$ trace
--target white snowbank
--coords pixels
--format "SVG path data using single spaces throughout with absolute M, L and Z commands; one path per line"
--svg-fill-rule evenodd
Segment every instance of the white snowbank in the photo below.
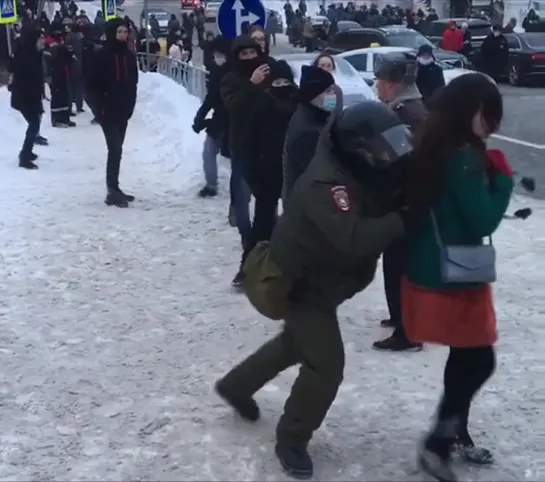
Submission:
M 97 12 L 102 10 L 101 2 L 96 0 L 90 2 L 76 2 L 80 10 L 83 9 L 91 21 L 94 21 Z M 47 1 L 44 6 L 44 10 L 51 21 L 56 11 L 60 11 L 60 3 L 56 2 Z
M 218 199 L 200 200 L 195 195 L 202 181 L 200 152 L 203 138 L 192 133 L 190 126 L 199 102 L 171 81 L 156 74 L 142 74 L 135 114 L 129 125 L 121 176 L 122 188 L 137 195 L 137 201 L 127 210 L 103 206 L 105 145 L 100 128 L 89 124 L 90 115 L 77 116 L 78 128 L 67 130 L 50 129 L 47 113 L 43 122 L 43 134 L 50 138 L 50 147 L 38 147 L 40 171 L 30 172 L 18 168 L 16 157 L 26 128 L 20 115 L 9 109 L 9 93 L 0 88 L 2 161 L 0 165 L 0 268 L 0 392 L 2 399 L 0 414 L 0 480 L 220 480 L 224 481 L 289 480 L 281 472 L 273 453 L 274 427 L 296 371 L 289 370 L 258 394 L 264 420 L 252 427 L 238 421 L 211 392 L 214 380 L 276 332 L 280 324 L 261 319 L 242 296 L 231 293 L 229 283 L 236 270 L 240 256 L 238 235 L 226 222 L 228 199 L 227 180 L 222 178 L 222 192 Z M 339 310 L 348 358 L 344 383 L 323 427 L 317 432 L 310 449 L 315 461 L 316 479 L 341 481 L 422 480 L 414 467 L 415 445 L 434 411 L 440 391 L 445 349 L 430 347 L 420 354 L 384 354 L 371 351 L 371 342 L 388 333 L 377 325 L 386 312 L 380 276 L 374 284 Z M 495 238 L 499 256 L 499 280 L 495 287 L 500 335 L 497 373 L 477 400 L 470 420 L 475 439 L 496 451 L 497 464 L 485 470 L 459 466 L 462 480 L 540 480 L 543 422 L 545 311 L 545 205 L 539 201 L 531 201 L 535 214 L 526 221 L 506 221 Z

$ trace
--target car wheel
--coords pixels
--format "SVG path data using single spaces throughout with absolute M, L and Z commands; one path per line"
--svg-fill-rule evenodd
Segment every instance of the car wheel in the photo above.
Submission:
M 521 84 L 521 79 L 518 67 L 515 65 L 511 65 L 510 70 L 509 68 L 509 73 L 508 77 L 510 85 L 516 86 L 520 86 Z

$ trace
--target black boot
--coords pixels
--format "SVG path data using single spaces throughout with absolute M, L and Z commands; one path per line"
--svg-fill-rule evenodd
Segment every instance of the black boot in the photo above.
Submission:
M 277 443 L 275 447 L 275 453 L 284 471 L 290 476 L 296 479 L 310 479 L 313 475 L 313 463 L 308 453 L 306 446 L 294 446 L 281 443 Z
M 135 196 L 128 194 L 127 194 L 119 189 L 119 192 L 124 196 L 126 200 L 130 203 L 135 201 Z
M 459 420 L 453 418 L 438 421 L 424 440 L 418 454 L 418 464 L 422 471 L 423 471 L 440 482 L 456 482 L 457 478 L 451 467 L 451 449 L 456 438 L 456 434 L 459 427 Z
M 19 155 L 19 167 L 24 168 L 30 170 L 34 170 L 38 169 L 38 167 L 33 161 L 37 159 L 37 155 L 31 152 L 27 153 L 21 152 Z
M 232 281 L 232 286 L 237 289 L 242 289 L 245 277 L 245 275 L 241 268 L 235 276 Z
M 383 351 L 394 351 L 392 352 L 407 351 L 416 352 L 420 351 L 424 348 L 421 343 L 414 343 L 409 340 L 404 336 L 397 336 L 394 331 L 394 334 L 382 340 L 377 341 L 373 343 L 373 349 Z
M 105 203 L 110 206 L 116 206 L 122 208 L 128 208 L 128 201 L 121 191 L 118 189 L 108 189 L 108 193 L 105 200 Z
M 395 324 L 394 321 L 389 318 L 387 319 L 385 319 L 381 320 L 380 325 L 381 327 L 388 328 L 395 328 Z
M 72 121 L 68 121 L 67 123 L 67 127 L 76 127 L 76 123 Z
M 260 410 L 255 400 L 251 397 L 246 397 L 230 393 L 229 389 L 225 385 L 221 379 L 215 385 L 215 389 L 216 393 L 240 415 L 244 420 L 254 422 L 260 419 Z
M 48 139 L 40 135 L 37 135 L 35 140 L 35 144 L 37 145 L 44 146 L 49 146 Z
M 217 189 L 214 187 L 208 186 L 205 186 L 200 190 L 198 195 L 203 198 L 214 197 L 217 195 Z

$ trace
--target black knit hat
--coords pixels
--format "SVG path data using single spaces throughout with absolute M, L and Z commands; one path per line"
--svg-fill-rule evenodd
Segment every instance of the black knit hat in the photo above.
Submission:
M 283 60 L 278 60 L 280 61 L 275 61 L 270 64 L 270 76 L 271 80 L 280 79 L 284 79 L 288 80 L 292 83 L 294 83 L 294 76 L 293 72 L 291 68 L 287 62 Z
M 301 70 L 300 89 L 300 100 L 308 102 L 324 92 L 334 84 L 335 82 L 334 78 L 332 74 L 318 67 L 304 65 Z

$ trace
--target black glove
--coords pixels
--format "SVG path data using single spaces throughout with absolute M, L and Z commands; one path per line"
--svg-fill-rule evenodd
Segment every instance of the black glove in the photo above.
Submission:
M 517 218 L 525 220 L 526 219 L 532 214 L 532 212 L 531 208 L 523 208 L 514 212 L 514 216 Z
M 204 119 L 199 119 L 195 118 L 192 127 L 193 131 L 197 134 L 199 134 L 206 126 L 206 124 Z
M 534 192 L 536 187 L 535 179 L 530 177 L 523 177 L 520 181 L 521 186 L 527 191 L 530 192 Z

